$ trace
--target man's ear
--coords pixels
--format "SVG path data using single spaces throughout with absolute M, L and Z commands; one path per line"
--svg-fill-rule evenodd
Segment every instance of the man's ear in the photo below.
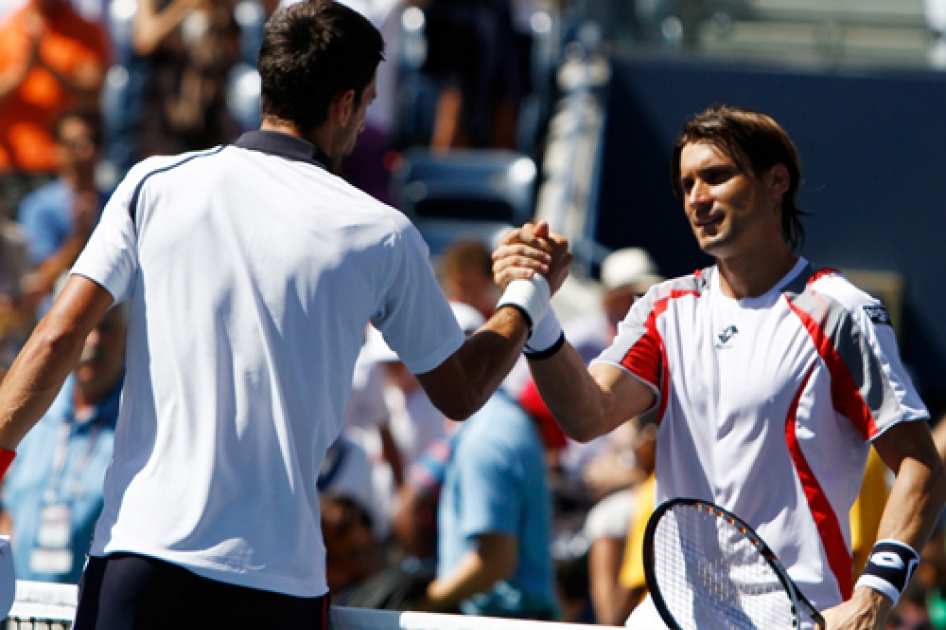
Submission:
M 771 168 L 771 180 L 772 192 L 780 198 L 786 193 L 790 185 L 790 175 L 787 168 L 784 164 L 778 163 Z
M 340 92 L 333 98 L 330 104 L 330 114 L 336 123 L 343 127 L 347 125 L 354 112 L 355 106 L 355 89 L 349 89 Z

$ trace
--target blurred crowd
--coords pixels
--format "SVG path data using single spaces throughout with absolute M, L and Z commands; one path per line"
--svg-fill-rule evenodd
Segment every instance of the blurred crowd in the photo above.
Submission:
M 0 260 L 0 369 L 6 369 L 31 326 L 44 311 L 57 279 L 74 261 L 117 182 L 134 163 L 148 156 L 204 149 L 231 141 L 259 124 L 259 77 L 254 66 L 265 20 L 278 8 L 280 0 L 1 0 L 0 9 Z M 390 172 L 397 149 L 420 144 L 443 150 L 466 147 L 512 148 L 515 144 L 519 106 L 530 88 L 528 24 L 531 4 L 528 0 L 391 0 L 351 0 L 351 6 L 365 14 L 385 35 L 387 61 L 379 68 L 377 100 L 372 104 L 356 151 L 345 164 L 343 174 L 351 183 L 390 203 Z M 407 132 L 397 124 L 405 98 L 400 88 L 406 68 L 405 21 L 416 31 L 418 17 L 426 53 L 410 55 L 412 69 L 435 98 L 424 124 Z M 414 81 L 413 103 L 422 109 L 425 104 Z
M 539 396 L 523 363 L 482 410 L 463 424 L 442 416 L 377 332 L 369 328 L 356 370 L 343 435 L 330 451 L 319 477 L 330 586 L 334 603 L 377 608 L 419 609 L 621 625 L 645 592 L 640 540 L 653 504 L 655 420 L 650 414 L 630 420 L 613 434 L 583 445 L 564 436 Z M 88 239 L 119 176 L 141 157 L 206 148 L 231 141 L 258 122 L 253 65 L 263 22 L 278 6 L 271 0 L 1 0 L 0 19 L 0 379 Z M 35 432 L 25 441 L 3 489 L 0 526 L 12 535 L 19 578 L 71 582 L 78 578 L 100 504 L 121 386 L 127 314 L 119 307 L 89 335 L 80 364 Z M 518 107 L 529 88 L 528 3 L 503 0 L 427 0 L 417 6 L 425 11 L 428 53 L 421 69 L 439 86 L 429 133 L 413 138 L 436 149 L 515 146 Z M 398 0 L 352 1 L 386 34 L 389 55 L 378 76 L 378 98 L 344 176 L 381 199 L 388 199 L 389 152 L 404 141 L 395 125 L 405 5 Z M 663 279 L 646 251 L 631 247 L 609 255 L 592 290 L 600 299 L 564 323 L 567 338 L 589 363 L 608 345 L 635 298 Z M 489 250 L 477 240 L 459 240 L 435 261 L 460 326 L 471 332 L 490 316 L 498 298 Z M 946 630 L 946 545 L 942 521 L 909 588 L 891 618 L 890 628 Z M 876 478 L 852 515 L 856 550 L 870 549 L 888 477 L 875 467 Z M 946 422 L 936 430 L 940 454 L 946 454 Z

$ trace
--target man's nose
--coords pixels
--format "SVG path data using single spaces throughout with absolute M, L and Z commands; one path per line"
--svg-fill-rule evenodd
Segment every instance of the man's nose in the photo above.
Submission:
M 693 183 L 687 198 L 689 205 L 698 205 L 706 202 L 710 199 L 709 188 L 704 182 L 698 180 Z

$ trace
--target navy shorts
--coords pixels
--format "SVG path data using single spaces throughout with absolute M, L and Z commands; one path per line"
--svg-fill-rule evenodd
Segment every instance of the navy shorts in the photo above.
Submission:
M 327 630 L 329 596 L 304 598 L 227 584 L 198 576 L 178 566 L 148 557 L 125 553 L 90 559 L 79 585 L 79 602 L 74 630 L 153 630 L 173 628 L 177 630 L 204 630 L 216 628 L 231 630 L 284 630 L 288 628 L 303 630 Z

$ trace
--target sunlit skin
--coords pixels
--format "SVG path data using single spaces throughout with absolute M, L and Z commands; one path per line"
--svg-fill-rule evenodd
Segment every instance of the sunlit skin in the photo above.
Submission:
M 788 173 L 784 165 L 778 164 L 758 175 L 742 171 L 732 159 L 712 144 L 700 142 L 685 146 L 680 155 L 680 181 L 686 215 L 701 249 L 716 258 L 723 278 L 723 290 L 733 297 L 747 297 L 760 295 L 769 289 L 791 269 L 797 259 L 785 243 L 780 227 L 781 202 L 788 187 Z

